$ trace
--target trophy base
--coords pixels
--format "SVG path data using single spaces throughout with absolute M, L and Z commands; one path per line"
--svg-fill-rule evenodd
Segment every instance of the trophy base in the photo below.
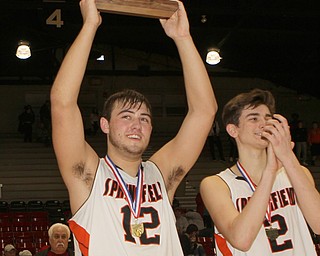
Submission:
M 101 12 L 120 14 L 133 16 L 137 16 L 151 18 L 165 18 L 165 19 L 169 18 L 177 11 L 178 7 L 178 3 L 174 1 L 168 0 L 96 0 L 97 9 Z

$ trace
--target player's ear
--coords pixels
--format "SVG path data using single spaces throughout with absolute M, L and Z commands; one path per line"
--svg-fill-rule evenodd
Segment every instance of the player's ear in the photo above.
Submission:
M 232 138 L 236 138 L 238 134 L 237 129 L 237 127 L 233 124 L 228 124 L 227 123 L 226 130 L 228 133 Z
M 108 120 L 104 117 L 101 117 L 100 120 L 100 127 L 102 131 L 106 134 L 110 133 L 109 132 L 109 124 Z

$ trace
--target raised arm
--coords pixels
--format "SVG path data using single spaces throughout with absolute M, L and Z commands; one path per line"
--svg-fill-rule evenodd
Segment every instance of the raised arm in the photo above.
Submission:
M 173 39 L 177 47 L 181 59 L 183 70 L 185 86 L 188 104 L 188 112 L 178 133 L 173 140 L 169 142 L 149 159 L 156 163 L 162 172 L 165 180 L 170 198 L 172 199 L 175 191 L 177 187 L 185 175 L 191 168 L 194 164 L 199 156 L 203 147 L 217 110 L 217 105 L 210 80 L 203 62 L 193 42 L 189 29 L 189 25 L 185 9 L 182 3 L 178 1 L 179 5 L 179 9 L 169 20 L 160 20 L 166 34 Z
M 79 2 L 83 19 L 83 25 L 81 30 L 65 57 L 52 87 L 51 92 L 52 132 L 53 144 L 60 171 L 69 193 L 72 212 L 75 212 L 79 208 L 89 195 L 92 181 L 98 162 L 98 156 L 93 150 L 85 141 L 82 117 L 77 102 L 78 97 L 93 40 L 97 29 L 101 23 L 101 18 L 96 8 L 94 0 L 83 0 Z

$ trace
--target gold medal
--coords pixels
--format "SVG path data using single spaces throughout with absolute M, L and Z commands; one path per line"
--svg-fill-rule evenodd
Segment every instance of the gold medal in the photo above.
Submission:
M 131 227 L 131 232 L 133 235 L 133 236 L 137 237 L 141 237 L 141 236 L 144 232 L 144 224 L 142 223 L 135 223 L 137 224 L 132 224 Z
M 279 230 L 275 228 L 269 227 L 271 228 L 267 228 L 265 229 L 267 237 L 271 240 L 276 240 L 279 236 Z

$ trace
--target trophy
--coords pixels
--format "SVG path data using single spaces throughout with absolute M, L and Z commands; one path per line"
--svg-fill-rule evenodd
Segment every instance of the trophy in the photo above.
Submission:
M 127 15 L 144 17 L 151 18 L 166 18 L 164 19 L 171 18 L 172 14 L 176 12 L 178 8 L 178 4 L 176 1 L 166 0 L 96 0 L 97 9 L 101 12 L 120 14 Z

